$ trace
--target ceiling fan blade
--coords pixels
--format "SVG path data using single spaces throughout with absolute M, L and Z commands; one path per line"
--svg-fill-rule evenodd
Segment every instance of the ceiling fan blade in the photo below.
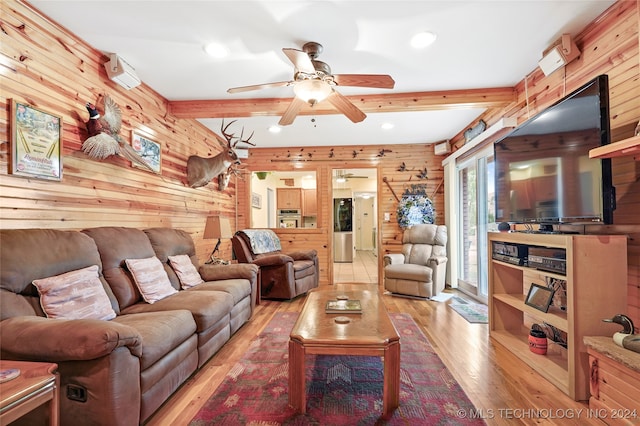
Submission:
M 337 92 L 334 89 L 327 99 L 332 105 L 353 122 L 355 123 L 363 121 L 366 117 L 366 115 L 350 101 L 344 96 Z
M 316 74 L 316 71 L 311 60 L 306 52 L 299 50 L 291 48 L 283 48 L 282 50 L 289 59 L 293 64 L 298 71 L 308 74 Z
M 284 126 L 292 124 L 296 117 L 299 112 L 306 103 L 304 100 L 294 97 L 292 101 L 287 108 L 281 118 L 278 124 Z
M 231 88 L 226 91 L 231 94 L 236 93 L 250 91 L 268 88 L 277 87 L 282 87 L 291 85 L 294 83 L 291 81 L 284 81 L 280 82 L 276 82 L 256 85 L 244 86 Z
M 334 74 L 333 77 L 337 85 L 342 86 L 367 87 L 377 88 L 394 89 L 395 82 L 392 77 L 388 75 L 368 74 Z

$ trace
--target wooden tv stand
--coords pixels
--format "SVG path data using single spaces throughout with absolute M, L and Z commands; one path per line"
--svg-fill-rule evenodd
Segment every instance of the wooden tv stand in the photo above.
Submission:
M 589 367 L 587 349 L 583 341 L 583 336 L 611 336 L 618 328 L 601 320 L 626 311 L 627 287 L 627 237 L 623 235 L 567 235 L 490 232 L 489 237 L 489 325 L 491 338 L 504 346 L 570 397 L 577 401 L 589 399 Z M 500 242 L 566 250 L 566 274 L 543 271 L 491 258 L 493 242 Z M 561 279 L 566 281 L 566 309 L 551 307 L 547 313 L 525 304 L 525 298 L 531 283 L 545 285 L 549 279 Z M 529 350 L 528 339 L 531 324 L 546 322 L 567 334 L 567 350 L 548 340 L 549 351 L 546 355 L 535 354 Z

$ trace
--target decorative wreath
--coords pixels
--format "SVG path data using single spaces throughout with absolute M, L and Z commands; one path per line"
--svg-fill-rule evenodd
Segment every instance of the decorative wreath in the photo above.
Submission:
M 423 185 L 412 185 L 412 189 L 407 189 L 402 196 L 397 209 L 397 218 L 399 226 L 404 229 L 416 224 L 433 224 L 435 220 L 435 211 L 432 202 L 427 195 Z

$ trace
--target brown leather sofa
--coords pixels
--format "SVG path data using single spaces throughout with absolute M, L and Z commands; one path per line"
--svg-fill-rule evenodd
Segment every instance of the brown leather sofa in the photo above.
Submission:
M 232 238 L 232 245 L 235 256 L 240 263 L 254 264 L 260 267 L 259 285 L 262 299 L 291 299 L 305 293 L 314 288 L 318 287 L 319 281 L 319 264 L 316 250 L 300 251 L 286 253 L 282 252 L 279 239 L 273 230 L 263 229 L 239 230 Z
M 81 232 L 43 229 L 0 230 L 0 358 L 5 359 L 56 362 L 60 376 L 60 419 L 62 425 L 134 425 L 143 423 L 200 367 L 251 317 L 255 301 L 258 268 L 254 265 L 198 266 L 193 241 L 187 232 L 166 228 L 142 229 L 105 227 L 88 229 Z M 112 320 L 48 318 L 44 313 L 38 291 L 32 281 L 88 267 L 98 264 L 100 280 L 116 315 Z M 160 259 L 176 292 L 150 305 L 143 300 L 125 263 L 124 259 L 141 259 L 153 256 Z M 178 254 L 187 254 L 205 282 L 184 291 L 166 258 Z

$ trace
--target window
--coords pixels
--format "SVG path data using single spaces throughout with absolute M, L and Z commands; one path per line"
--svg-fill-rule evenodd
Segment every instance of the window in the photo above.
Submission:
M 458 232 L 457 251 L 459 260 L 457 275 L 459 289 L 486 300 L 488 289 L 487 264 L 488 266 L 487 231 L 496 230 L 494 214 L 495 206 L 493 146 L 491 145 L 457 165 L 457 189 Z

